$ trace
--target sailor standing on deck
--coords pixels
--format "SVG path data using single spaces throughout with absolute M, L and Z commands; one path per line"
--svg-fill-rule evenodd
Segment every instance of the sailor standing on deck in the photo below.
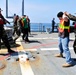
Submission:
M 55 20 L 55 18 L 53 18 L 52 23 L 52 32 L 54 32 Z
M 9 53 L 13 52 L 15 51 L 11 50 L 7 36 L 7 35 L 4 29 L 4 24 L 9 23 L 10 24 L 3 16 L 1 13 L 1 11 L 4 11 L 2 10 L 1 9 L 0 7 L 0 50 L 1 48 L 1 38 L 3 42 L 7 48 Z
M 30 20 L 28 16 L 27 15 L 27 19 L 28 29 L 28 33 L 31 34 L 30 25 Z
M 23 41 L 24 39 L 26 43 L 29 43 L 28 34 L 28 23 L 27 16 L 25 15 L 23 15 L 23 17 L 22 21 L 24 26 L 22 27 L 24 28 L 23 33 L 23 37 L 22 35 Z
M 59 12 L 57 15 L 58 19 L 59 17 L 60 23 L 58 28 L 59 34 L 59 45 L 60 53 L 55 55 L 57 57 L 63 57 L 63 51 L 65 54 L 66 63 L 61 66 L 65 67 L 69 67 L 74 65 L 73 62 L 72 58 L 71 60 L 71 55 L 68 47 L 69 43 L 69 26 L 70 28 L 69 24 L 70 26 L 70 21 L 67 16 L 64 15 L 63 12 Z
M 17 15 L 15 16 L 14 17 L 14 28 L 13 35 L 16 33 L 17 34 L 18 27 L 17 22 L 19 18 L 19 16 Z

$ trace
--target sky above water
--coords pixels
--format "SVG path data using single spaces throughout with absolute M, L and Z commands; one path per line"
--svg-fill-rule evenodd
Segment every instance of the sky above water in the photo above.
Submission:
M 76 15 L 75 12 L 76 14 L 76 0 L 24 0 L 24 14 L 29 16 L 30 19 L 32 23 L 51 23 L 52 18 L 55 18 L 55 21 L 58 22 L 59 22 L 59 19 L 57 17 L 57 13 L 61 11 L 65 12 L 66 11 L 74 15 Z M 14 13 L 15 13 L 20 16 L 21 16 L 22 12 L 22 0 L 8 0 L 8 15 L 12 16 Z M 6 0 L 0 0 L 0 8 L 2 8 L 3 12 L 2 10 L 2 14 L 6 17 Z

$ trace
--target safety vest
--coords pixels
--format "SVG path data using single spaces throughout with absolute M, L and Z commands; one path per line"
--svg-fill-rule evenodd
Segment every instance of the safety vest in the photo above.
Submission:
M 64 20 L 61 20 L 59 26 L 58 30 L 60 31 L 58 32 L 64 32 L 64 29 L 67 29 L 69 33 L 70 31 L 70 26 L 65 26 L 64 24 Z
M 24 21 L 25 20 L 21 19 L 22 27 L 24 27 Z

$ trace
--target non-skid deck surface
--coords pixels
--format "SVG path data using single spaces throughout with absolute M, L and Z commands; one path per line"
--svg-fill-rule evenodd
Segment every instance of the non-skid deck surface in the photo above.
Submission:
M 1 61 L 4 62 L 2 63 L 6 65 L 5 68 L 1 69 L 0 71 L 0 75 L 76 75 L 76 65 L 72 67 L 67 68 L 63 68 L 62 65 L 63 64 L 65 63 L 65 58 L 58 58 L 54 56 L 55 54 L 59 52 L 58 49 L 58 40 L 55 38 L 57 38 L 56 34 L 55 37 L 53 36 L 54 34 L 42 34 L 42 35 L 39 33 L 38 32 L 37 35 L 31 35 L 34 37 L 29 37 L 29 38 L 31 42 L 29 43 L 22 42 L 24 41 L 20 38 L 15 42 L 21 46 L 15 48 L 11 48 L 14 50 L 21 51 L 27 51 L 31 52 L 31 53 L 35 58 L 34 60 L 30 59 L 32 60 L 28 60 L 25 62 L 14 61 L 14 56 L 18 56 L 17 57 L 19 56 L 19 52 L 18 55 L 17 55 L 12 56 L 11 54 L 11 60 L 6 60 L 7 57 L 3 56 L 4 55 L 0 55 L 0 58 L 2 58 Z M 70 50 L 72 55 L 72 58 L 75 59 L 76 59 L 76 55 L 75 55 L 73 50 Z M 72 47 L 71 44 L 73 44 L 73 41 L 70 42 L 70 47 Z M 54 38 L 52 40 L 51 36 L 52 37 Z M 46 37 L 50 37 L 50 38 L 46 38 Z M 5 48 L 5 52 L 7 51 Z M 4 50 L 3 48 L 1 51 Z M 41 37 L 38 36 L 40 35 Z M 35 34 L 37 33 L 35 33 L 33 33 Z

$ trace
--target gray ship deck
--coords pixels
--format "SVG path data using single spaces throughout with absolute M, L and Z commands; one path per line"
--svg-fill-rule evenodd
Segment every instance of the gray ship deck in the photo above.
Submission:
M 56 58 L 54 55 L 59 52 L 58 47 L 58 33 L 52 33 L 48 34 L 44 32 L 45 33 L 37 32 L 31 32 L 31 36 L 30 34 L 29 37 L 30 43 L 26 43 L 22 40 L 21 36 L 16 42 L 16 44 L 21 45 L 13 48 L 12 48 L 13 50 L 22 51 L 26 51 L 31 53 L 35 58 L 36 59 L 32 59 L 28 60 L 25 62 L 16 61 L 15 58 L 16 57 L 20 55 L 19 53 L 17 54 L 11 54 L 10 56 L 11 58 L 10 59 L 6 59 L 9 57 L 8 56 L 0 55 L 0 61 L 4 62 L 2 63 L 6 65 L 3 69 L 0 70 L 0 75 L 76 75 L 76 65 L 72 66 L 73 67 L 63 68 L 62 65 L 63 64 L 65 63 L 65 58 Z M 73 50 L 73 47 L 72 47 L 74 40 L 74 35 L 72 32 L 70 35 L 70 40 L 71 38 L 69 45 L 70 50 L 72 58 L 75 59 L 76 59 L 76 56 Z M 1 48 L 0 53 L 4 53 L 7 52 L 7 49 L 2 49 Z

